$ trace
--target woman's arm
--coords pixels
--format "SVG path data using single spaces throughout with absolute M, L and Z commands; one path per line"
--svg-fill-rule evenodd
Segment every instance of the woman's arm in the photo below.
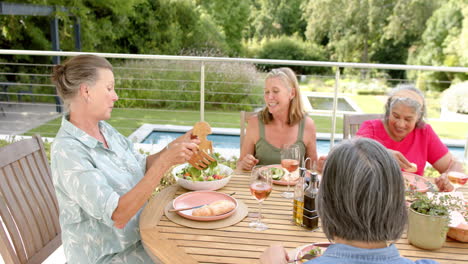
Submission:
M 260 257 L 260 263 L 263 264 L 286 264 L 289 262 L 289 258 L 287 252 L 282 245 L 272 245 L 264 251 Z
M 239 159 L 237 163 L 237 169 L 240 169 L 249 171 L 258 163 L 258 159 L 254 158 L 255 146 L 255 142 L 257 142 L 259 136 L 258 117 L 254 116 L 248 120 L 248 124 L 246 130 L 246 134 L 243 140 L 243 144 L 242 145 Z
M 442 175 L 435 179 L 435 182 L 437 186 L 441 192 L 449 192 L 454 190 L 454 186 L 450 183 L 446 174 L 446 173 L 453 164 L 452 163 L 452 162 L 459 163 L 458 161 L 454 160 L 450 152 L 448 152 L 432 165 L 432 166 Z
M 186 162 L 198 149 L 198 144 L 191 142 L 183 142 L 179 141 L 171 144 L 169 148 L 147 158 L 147 169 L 143 178 L 128 192 L 119 198 L 118 204 L 111 217 L 114 222 L 114 225 L 118 228 L 124 228 L 126 224 L 140 209 L 150 197 L 155 188 L 159 185 L 161 179 L 167 171 L 170 168 L 174 165 Z
M 316 137 L 316 129 L 314 121 L 309 117 L 306 118 L 306 119 L 304 131 L 303 136 L 304 134 L 304 141 L 306 148 L 305 158 L 308 157 L 312 160 L 310 164 L 306 164 L 307 168 L 311 169 L 311 164 L 317 163 L 317 158 Z

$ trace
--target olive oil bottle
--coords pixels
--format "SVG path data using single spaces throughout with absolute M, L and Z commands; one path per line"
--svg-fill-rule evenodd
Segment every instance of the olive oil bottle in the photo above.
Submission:
M 318 190 L 318 176 L 317 172 L 311 172 L 311 179 L 310 183 L 308 187 L 304 192 L 303 209 L 303 217 L 302 224 L 307 228 L 313 230 L 319 227 L 318 226 L 319 218 L 316 210 L 315 201 L 317 196 Z
M 292 219 L 295 224 L 299 226 L 303 226 L 303 219 L 304 197 L 304 189 L 305 183 L 304 178 L 306 170 L 305 168 L 300 168 L 300 176 L 295 186 L 294 192 L 293 209 Z

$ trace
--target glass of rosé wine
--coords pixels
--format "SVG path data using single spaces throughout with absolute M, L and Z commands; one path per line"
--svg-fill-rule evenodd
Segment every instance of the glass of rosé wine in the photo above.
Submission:
M 300 154 L 299 146 L 295 144 L 288 144 L 283 146 L 281 150 L 281 166 L 289 172 L 284 178 L 287 182 L 287 190 L 280 195 L 285 198 L 292 199 L 294 195 L 290 190 L 290 182 L 297 180 L 299 175 L 296 173 L 292 173 L 297 170 L 299 166 Z
M 451 161 L 451 163 L 446 173 L 446 175 L 451 184 L 454 186 L 454 190 L 455 190 L 466 184 L 468 180 L 468 157 L 465 157 L 464 161 L 459 161 L 455 159 Z
M 262 231 L 268 229 L 267 225 L 261 221 L 262 216 L 261 215 L 261 210 L 263 201 L 268 198 L 272 190 L 272 180 L 270 171 L 268 167 L 262 166 L 256 166 L 251 170 L 250 185 L 250 189 L 251 193 L 254 197 L 259 203 L 259 208 L 258 212 L 257 219 L 250 222 L 249 226 L 255 230 Z

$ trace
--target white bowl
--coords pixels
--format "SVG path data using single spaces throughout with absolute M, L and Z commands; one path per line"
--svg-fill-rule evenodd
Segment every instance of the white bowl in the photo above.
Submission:
M 175 175 L 190 164 L 183 164 L 176 167 L 171 171 L 176 180 L 178 184 L 186 189 L 195 191 L 202 190 L 213 190 L 211 191 L 217 190 L 225 186 L 229 181 L 233 172 L 233 170 L 227 166 L 222 164 L 218 164 L 218 166 L 222 175 L 227 175 L 226 177 L 220 180 L 206 181 L 198 181 L 186 180 Z

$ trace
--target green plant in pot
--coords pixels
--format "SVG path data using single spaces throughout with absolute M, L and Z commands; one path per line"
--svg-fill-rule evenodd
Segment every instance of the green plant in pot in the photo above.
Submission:
M 414 193 L 414 200 L 411 204 L 409 210 L 409 219 L 407 235 L 409 243 L 417 247 L 430 250 L 440 249 L 444 244 L 448 230 L 448 226 L 450 222 L 450 211 L 463 211 L 463 202 L 459 198 L 447 195 L 437 195 L 437 193 L 429 197 L 425 194 L 419 193 Z

